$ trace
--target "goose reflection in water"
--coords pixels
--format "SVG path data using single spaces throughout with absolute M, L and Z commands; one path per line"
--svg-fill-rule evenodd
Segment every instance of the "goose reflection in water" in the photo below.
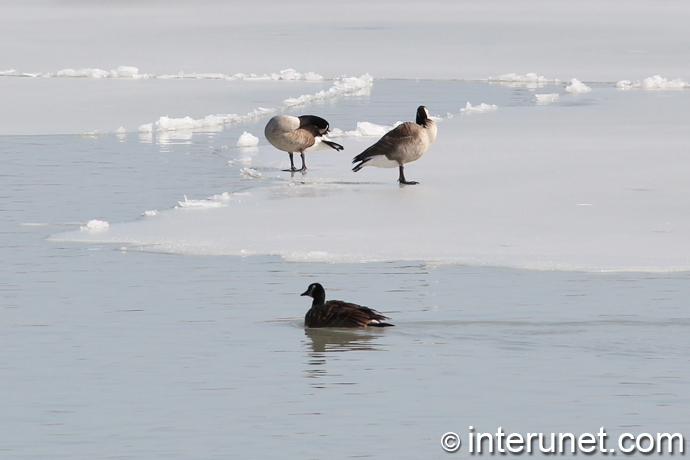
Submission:
M 305 371 L 307 378 L 319 378 L 327 375 L 326 367 L 328 359 L 339 359 L 332 353 L 340 353 L 352 351 L 386 351 L 386 347 L 377 340 L 385 336 L 385 332 L 380 329 L 372 331 L 359 329 L 311 328 L 306 328 L 305 333 L 307 340 L 302 341 L 307 350 L 307 367 Z M 316 384 L 317 387 L 324 387 L 320 384 Z

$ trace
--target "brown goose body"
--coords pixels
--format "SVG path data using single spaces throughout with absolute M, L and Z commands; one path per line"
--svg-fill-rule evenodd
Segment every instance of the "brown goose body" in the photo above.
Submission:
M 329 129 L 329 123 L 324 119 L 320 117 L 312 115 L 305 115 L 298 117 L 286 115 L 277 115 L 270 119 L 265 128 L 264 134 L 267 140 L 275 147 L 280 150 L 288 152 L 291 164 L 291 169 L 287 171 L 298 171 L 302 172 L 306 171 L 305 156 L 305 150 L 318 145 L 323 144 L 338 151 L 343 150 L 343 146 L 327 139 L 325 136 Z M 302 168 L 297 170 L 294 165 L 293 156 L 294 152 L 299 152 L 302 160 Z
M 406 181 L 404 174 L 403 165 L 418 160 L 428 149 L 435 139 L 437 134 L 437 127 L 434 121 L 429 118 L 428 110 L 423 105 L 417 108 L 416 123 L 406 122 L 396 127 L 387 133 L 377 142 L 355 157 L 352 162 L 357 164 L 352 170 L 356 172 L 366 166 L 373 166 L 385 168 L 399 168 L 399 183 L 411 185 L 418 183 L 413 181 Z
M 383 321 L 390 319 L 377 311 L 367 307 L 338 300 L 333 300 L 325 301 L 325 289 L 318 283 L 313 283 L 309 287 L 302 295 L 314 298 L 311 308 L 305 316 L 305 326 L 310 328 L 331 327 L 349 328 L 373 326 L 374 327 L 385 327 L 394 325 Z

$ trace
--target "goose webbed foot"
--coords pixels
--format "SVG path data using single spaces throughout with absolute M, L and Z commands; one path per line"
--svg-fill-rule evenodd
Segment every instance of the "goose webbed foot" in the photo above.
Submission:
M 418 183 L 419 182 L 413 181 L 408 181 L 405 179 L 403 167 L 401 164 L 399 167 L 399 178 L 398 182 L 402 185 L 417 185 Z
M 305 160 L 304 153 L 301 153 L 302 166 L 299 170 L 295 167 L 293 157 L 293 153 L 289 152 L 288 151 L 289 155 L 291 164 L 291 168 L 289 169 L 284 169 L 283 171 L 287 172 L 291 172 L 293 173 L 298 172 L 305 173 L 307 169 L 305 162 Z

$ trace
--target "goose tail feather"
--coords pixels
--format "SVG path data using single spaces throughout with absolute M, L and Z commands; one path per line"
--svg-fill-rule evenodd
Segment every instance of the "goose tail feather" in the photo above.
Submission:
M 367 325 L 371 327 L 394 327 L 394 324 L 382 322 L 377 322 L 379 321 L 373 322 L 373 321 L 367 324 Z
M 323 143 L 336 150 L 337 151 L 345 150 L 343 149 L 345 148 L 341 145 L 337 143 L 330 141 L 326 140 L 322 140 L 322 144 Z
M 354 167 L 353 167 L 352 171 L 356 172 L 360 170 L 365 166 L 366 166 L 366 163 L 371 160 L 371 158 L 367 158 L 362 160 L 356 160 L 358 159 L 353 160 L 353 164 L 354 163 L 358 161 L 362 161 Z

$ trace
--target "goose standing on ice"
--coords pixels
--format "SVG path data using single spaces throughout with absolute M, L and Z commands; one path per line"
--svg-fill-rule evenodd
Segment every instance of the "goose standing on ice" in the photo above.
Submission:
M 415 185 L 419 182 L 405 180 L 403 165 L 417 160 L 424 154 L 436 138 L 437 132 L 437 127 L 434 121 L 429 118 L 429 113 L 426 107 L 420 106 L 417 110 L 416 123 L 408 122 L 403 123 L 387 133 L 376 143 L 354 158 L 353 163 L 359 162 L 352 170 L 356 172 L 366 166 L 373 166 L 385 168 L 399 167 L 399 184 Z
M 285 171 L 298 172 L 306 172 L 305 155 L 304 151 L 309 148 L 319 144 L 324 144 L 338 151 L 343 150 L 343 146 L 329 140 L 323 136 L 329 131 L 329 123 L 324 119 L 320 117 L 312 115 L 305 115 L 297 117 L 286 115 L 277 115 L 270 119 L 265 128 L 265 137 L 273 146 L 280 150 L 288 152 L 290 158 L 291 168 Z M 294 151 L 301 154 L 302 165 L 301 169 L 297 170 L 294 165 L 293 156 Z
M 311 309 L 305 314 L 305 326 L 310 328 L 333 327 L 349 328 L 369 326 L 378 327 L 394 326 L 391 324 L 382 321 L 390 319 L 375 310 L 366 307 L 338 300 L 333 300 L 325 301 L 325 291 L 322 285 L 318 283 L 312 283 L 302 295 L 312 297 L 313 301 Z

